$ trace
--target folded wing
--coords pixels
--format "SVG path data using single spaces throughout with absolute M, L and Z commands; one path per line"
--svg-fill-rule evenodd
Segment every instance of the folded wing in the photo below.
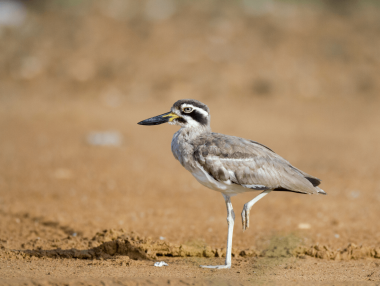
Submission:
M 318 187 L 320 180 L 301 171 L 294 167 L 287 161 L 265 146 L 254 141 L 243 139 L 238 137 L 228 136 L 212 132 L 212 136 L 200 137 L 195 146 L 194 158 L 215 180 L 229 184 L 238 184 L 246 188 L 257 190 L 267 190 L 288 191 L 307 194 L 318 193 L 325 193 Z

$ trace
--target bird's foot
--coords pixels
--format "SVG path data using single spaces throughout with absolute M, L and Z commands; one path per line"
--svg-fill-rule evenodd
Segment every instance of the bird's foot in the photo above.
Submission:
M 212 265 L 200 265 L 201 268 L 217 269 L 227 269 L 231 268 L 231 265 L 214 265 L 216 266 Z
M 250 210 L 245 206 L 247 205 L 245 205 L 241 214 L 242 218 L 242 226 L 244 232 L 249 226 L 249 218 Z

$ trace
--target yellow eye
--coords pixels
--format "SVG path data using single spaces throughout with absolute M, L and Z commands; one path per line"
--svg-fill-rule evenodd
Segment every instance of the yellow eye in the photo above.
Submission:
M 187 107 L 183 108 L 183 111 L 186 113 L 191 113 L 193 110 L 194 109 L 190 107 Z

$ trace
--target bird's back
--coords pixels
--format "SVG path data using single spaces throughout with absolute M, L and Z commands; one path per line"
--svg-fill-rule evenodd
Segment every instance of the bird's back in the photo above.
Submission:
M 246 188 L 246 191 L 255 190 L 267 190 L 288 191 L 307 194 L 318 193 L 325 193 L 318 187 L 320 180 L 296 168 L 269 148 L 257 142 L 237 137 L 208 132 L 200 135 L 188 142 L 190 146 L 186 161 L 191 162 L 218 182 L 228 185 L 234 188 L 238 185 Z

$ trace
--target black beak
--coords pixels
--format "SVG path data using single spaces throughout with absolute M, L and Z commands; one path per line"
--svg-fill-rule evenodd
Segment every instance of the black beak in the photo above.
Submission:
M 178 116 L 170 112 L 168 112 L 161 115 L 160 115 L 138 122 L 139 125 L 157 125 L 169 122 L 170 120 L 175 118 L 175 116 L 178 117 Z

